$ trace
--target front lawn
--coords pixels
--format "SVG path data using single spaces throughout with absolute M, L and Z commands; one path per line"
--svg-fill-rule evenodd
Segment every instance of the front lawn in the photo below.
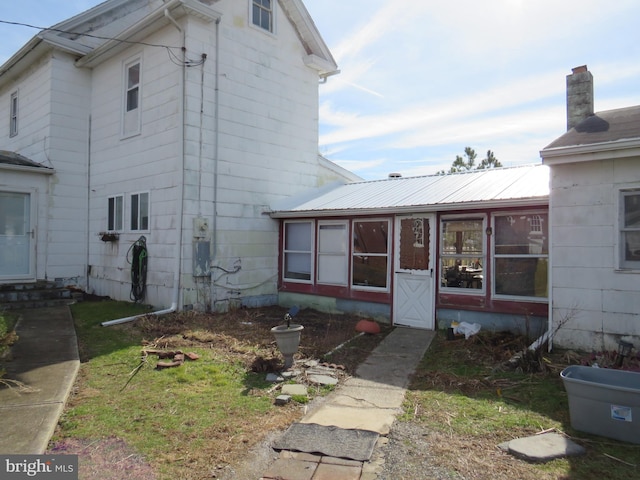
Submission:
M 81 303 L 71 306 L 77 331 L 82 362 L 78 381 L 50 446 L 50 453 L 76 453 L 80 455 L 80 479 L 125 478 L 215 478 L 228 465 L 233 465 L 251 448 L 272 432 L 284 429 L 303 415 L 305 399 L 282 406 L 274 406 L 274 399 L 277 394 L 273 384 L 265 381 L 266 372 L 278 367 L 282 360 L 270 331 L 271 327 L 283 323 L 284 309 L 278 307 L 249 310 L 240 310 L 226 314 L 203 314 L 187 312 L 159 317 L 149 316 L 130 323 L 108 327 L 100 326 L 103 321 L 145 312 L 145 308 L 131 303 L 105 301 Z M 322 360 L 323 355 L 356 335 L 355 326 L 359 317 L 322 314 L 304 309 L 294 319 L 305 326 L 298 356 Z M 325 359 L 351 369 L 371 351 L 383 336 L 360 336 Z M 155 369 L 159 357 L 142 355 L 142 349 L 177 350 L 196 353 L 199 358 L 174 368 Z M 309 391 L 311 396 L 325 394 L 326 388 Z

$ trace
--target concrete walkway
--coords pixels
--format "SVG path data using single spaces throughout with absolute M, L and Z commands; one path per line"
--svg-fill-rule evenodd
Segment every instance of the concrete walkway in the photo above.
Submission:
M 353 429 L 377 432 L 382 436 L 388 435 L 396 415 L 400 413 L 402 402 L 411 377 L 434 337 L 436 332 L 403 328 L 395 328 L 380 344 L 357 370 L 355 376 L 349 379 L 326 398 L 318 409 L 308 413 L 299 423 L 332 426 L 349 430 Z M 380 466 L 368 461 L 359 461 L 349 460 L 348 452 L 341 458 L 324 456 L 320 454 L 282 450 L 278 458 L 261 477 L 264 480 L 375 480 Z
M 5 378 L 20 381 L 26 388 L 0 386 L 0 454 L 43 454 L 53 433 L 75 380 L 80 366 L 74 322 L 68 306 L 60 306 L 19 311 L 21 318 L 15 329 L 19 339 L 11 349 L 11 359 L 2 363 L 7 372 Z

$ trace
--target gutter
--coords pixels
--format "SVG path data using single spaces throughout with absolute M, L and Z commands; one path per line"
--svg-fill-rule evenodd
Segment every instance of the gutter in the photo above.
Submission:
M 606 142 L 557 147 L 545 148 L 539 152 L 544 164 L 549 165 L 606 159 L 617 158 L 622 158 L 640 155 L 640 138 L 630 138 Z
M 514 200 L 492 201 L 479 201 L 471 203 L 440 204 L 420 205 L 411 205 L 399 207 L 375 207 L 363 209 L 352 208 L 354 209 L 345 208 L 330 210 L 294 210 L 265 212 L 273 218 L 279 219 L 300 218 L 314 218 L 344 216 L 361 216 L 403 214 L 420 212 L 425 213 L 434 212 L 447 212 L 460 210 L 519 207 L 530 206 L 541 206 L 549 203 L 549 196 L 535 198 Z

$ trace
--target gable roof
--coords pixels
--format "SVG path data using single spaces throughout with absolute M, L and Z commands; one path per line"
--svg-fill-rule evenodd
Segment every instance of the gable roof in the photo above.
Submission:
M 32 59 L 48 49 L 59 49 L 77 56 L 77 67 L 94 66 L 128 47 L 131 42 L 141 41 L 151 33 L 171 23 L 166 13 L 177 19 L 187 14 L 198 16 L 209 23 L 222 17 L 213 7 L 219 0 L 108 0 L 90 9 L 38 33 L 6 62 L 0 68 L 0 83 L 7 72 L 14 69 L 17 75 L 30 64 Z M 337 65 L 304 5 L 301 0 L 279 0 L 280 5 L 291 23 L 307 55 L 302 59 L 306 65 L 318 71 L 319 76 L 326 76 L 338 73 Z
M 454 209 L 547 204 L 549 195 L 549 167 L 539 165 L 478 170 L 463 173 L 387 179 L 383 180 L 352 183 L 336 187 L 329 191 L 319 191 L 314 197 L 292 198 L 280 204 L 272 206 L 271 217 L 276 218 L 313 217 L 340 215 L 365 215 L 387 213 L 405 213 L 417 211 L 441 211 Z
M 612 156 L 628 156 L 640 154 L 640 105 L 630 107 L 599 112 L 588 117 L 543 149 L 540 153 L 546 163 L 558 163 L 562 161 L 585 161 L 611 157 L 613 151 L 617 152 Z M 557 157 L 571 157 L 564 160 L 557 159 Z

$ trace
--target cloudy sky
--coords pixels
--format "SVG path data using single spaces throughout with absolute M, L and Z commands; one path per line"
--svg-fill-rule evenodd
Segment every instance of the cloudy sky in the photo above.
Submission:
M 640 104 L 640 2 L 636 0 L 448 0 L 303 0 L 342 71 L 320 87 L 320 153 L 367 179 L 385 178 L 389 172 L 401 172 L 404 176 L 430 174 L 449 167 L 467 145 L 475 149 L 480 160 L 491 149 L 504 166 L 540 162 L 539 151 L 566 130 L 565 79 L 573 67 L 587 65 L 594 77 L 596 111 Z M 18 2 L 3 1 L 0 5 L 0 19 L 49 26 L 101 2 L 94 0 L 22 0 Z M 33 30 L 0 24 L 0 63 L 4 61 L 35 34 Z

